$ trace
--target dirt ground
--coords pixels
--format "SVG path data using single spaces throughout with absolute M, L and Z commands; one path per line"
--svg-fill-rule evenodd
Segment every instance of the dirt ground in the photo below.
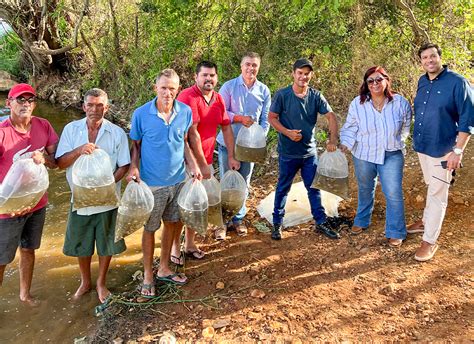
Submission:
M 279 242 L 271 241 L 269 233 L 259 233 L 254 224 L 264 222 L 255 211 L 256 204 L 273 190 L 276 183 L 276 172 L 271 172 L 253 179 L 247 221 L 249 236 L 242 238 L 231 233 L 224 242 L 217 242 L 209 238 L 203 240 L 202 248 L 209 254 L 203 261 L 187 260 L 185 270 L 190 283 L 180 288 L 180 299 L 202 301 L 139 306 L 135 303 L 124 305 L 113 304 L 105 311 L 92 338 L 92 342 L 137 343 L 158 342 L 165 331 L 173 331 L 178 343 L 278 343 L 415 341 L 474 342 L 472 288 L 474 284 L 472 256 L 474 223 L 472 182 L 474 163 L 472 143 L 464 158 L 464 168 L 460 171 L 450 192 L 448 209 L 439 241 L 440 247 L 434 259 L 425 263 L 418 263 L 412 258 L 421 241 L 421 234 L 410 235 L 399 249 L 387 247 L 384 231 L 385 203 L 378 186 L 373 222 L 368 231 L 353 237 L 343 230 L 341 240 L 331 240 L 313 232 L 311 223 L 290 228 Z M 425 202 L 426 191 L 416 155 L 412 152 L 407 156 L 404 179 L 407 224 L 421 217 Z M 340 203 L 340 214 L 354 217 L 356 205 L 356 185 L 352 182 L 352 201 Z M 276 166 L 276 161 L 271 161 L 270 166 Z

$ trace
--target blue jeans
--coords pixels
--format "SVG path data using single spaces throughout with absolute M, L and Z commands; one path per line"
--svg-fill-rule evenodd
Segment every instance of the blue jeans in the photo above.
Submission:
M 325 210 L 321 203 L 321 195 L 319 189 L 310 188 L 315 175 L 317 166 L 317 157 L 313 156 L 305 158 L 291 158 L 280 156 L 279 157 L 279 172 L 278 183 L 275 191 L 275 195 L 273 217 L 273 224 L 281 224 L 285 213 L 285 207 L 288 193 L 289 193 L 294 178 L 299 170 L 306 189 L 311 209 L 312 216 L 317 224 L 320 224 L 326 222 L 326 217 Z
M 245 200 L 243 205 L 239 212 L 234 216 L 232 220 L 233 224 L 238 225 L 242 223 L 242 221 L 246 214 L 247 210 L 245 205 L 248 195 L 248 189 L 250 186 L 250 182 L 253 169 L 255 163 L 247 162 L 240 162 L 240 168 L 238 171 L 242 176 L 246 182 L 247 186 Z M 219 173 L 221 181 L 225 173 L 225 172 L 229 170 L 228 161 L 228 153 L 226 147 L 218 144 L 218 153 Z
M 354 220 L 354 225 L 360 227 L 367 228 L 371 222 L 371 217 L 373 210 L 377 178 L 379 175 L 386 202 L 386 217 L 385 232 L 387 238 L 402 239 L 406 239 L 406 228 L 402 184 L 404 157 L 401 151 L 385 152 L 385 157 L 384 164 L 377 164 L 358 159 L 353 156 L 353 159 L 358 186 L 358 205 L 357 214 Z

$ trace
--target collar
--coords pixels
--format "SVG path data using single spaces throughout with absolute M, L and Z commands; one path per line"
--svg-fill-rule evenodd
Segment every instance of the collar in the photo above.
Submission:
M 194 93 L 198 95 L 204 100 L 207 104 L 206 98 L 205 100 L 204 96 L 198 86 L 196 84 L 192 86 L 191 87 Z M 209 104 L 216 100 L 216 94 L 215 90 L 212 90 L 212 94 Z
M 100 129 L 99 130 L 99 131 L 104 130 L 110 132 L 112 132 L 112 126 L 111 128 L 112 123 L 105 118 L 104 118 Z M 87 130 L 87 117 L 85 117 L 75 122 L 74 121 L 74 125 L 77 127 L 80 127 Z
M 428 73 L 425 73 L 425 77 L 430 81 L 435 80 L 437 80 L 445 75 L 448 71 L 448 65 L 446 64 L 447 65 L 442 65 L 443 69 L 440 74 L 438 74 L 435 78 L 431 80 L 429 77 Z
M 244 86 L 248 89 L 251 89 L 257 85 L 259 81 L 258 80 L 257 78 L 254 83 L 251 87 L 249 87 L 247 86 L 244 81 L 242 74 L 237 78 L 237 80 L 239 85 L 243 85 Z
M 157 116 L 167 123 L 161 113 L 159 113 L 159 112 L 156 105 L 157 97 L 155 97 L 151 102 L 149 109 L 149 114 L 156 116 Z M 171 113 L 168 124 L 171 123 L 176 116 L 180 109 L 179 102 L 175 99 L 173 102 L 173 106 L 171 112 Z

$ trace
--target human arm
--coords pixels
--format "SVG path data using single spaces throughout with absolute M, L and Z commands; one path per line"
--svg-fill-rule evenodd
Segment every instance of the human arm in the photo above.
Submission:
M 268 117 L 270 109 L 271 101 L 271 95 L 270 91 L 267 86 L 265 89 L 264 95 L 264 99 L 262 107 L 262 111 L 259 119 L 259 123 L 265 131 L 265 135 L 267 135 L 270 128 Z
M 335 151 L 337 147 L 338 137 L 338 127 L 337 118 L 334 112 L 331 111 L 325 114 L 325 116 L 328 121 L 328 125 L 330 134 L 330 138 L 326 145 L 326 149 L 330 152 L 334 152 Z
M 457 169 L 461 167 L 461 162 L 463 157 L 463 153 L 462 153 L 458 155 L 453 152 L 451 152 L 447 159 L 447 169 L 449 170 L 453 170 Z M 459 148 L 464 151 L 465 147 L 466 147 L 471 135 L 470 134 L 470 133 L 463 132 L 459 132 L 457 136 L 457 140 L 456 143 L 455 148 Z
M 198 123 L 193 123 L 189 129 L 188 133 L 186 134 L 185 147 L 185 159 L 186 157 L 186 149 L 190 149 L 192 151 L 190 156 L 188 156 L 189 161 L 187 161 L 189 167 L 191 168 L 191 157 L 194 164 L 197 164 L 197 167 L 205 180 L 211 178 L 211 173 L 202 148 L 201 139 L 200 135 L 197 129 Z
M 99 148 L 93 143 L 87 143 L 85 144 L 80 146 L 64 154 L 56 159 L 57 165 L 60 169 L 65 169 L 69 167 L 74 164 L 75 161 L 83 154 L 90 154 L 97 148 Z
M 232 129 L 230 125 L 221 125 L 221 130 L 223 134 L 224 141 L 227 148 L 228 154 L 228 164 L 230 169 L 236 170 L 240 169 L 240 162 L 234 158 L 234 138 Z
M 296 142 L 301 140 L 302 138 L 301 130 L 291 129 L 289 129 L 282 125 L 280 121 L 279 120 L 279 114 L 278 114 L 274 112 L 270 111 L 268 117 L 268 121 L 273 128 L 278 132 L 286 136 L 291 140 Z
M 210 171 L 209 172 L 209 176 L 208 178 L 204 177 L 204 176 L 196 160 L 192 150 L 188 142 L 188 134 L 186 134 L 184 140 L 184 153 L 185 163 L 187 164 L 188 168 L 192 175 L 194 179 L 202 180 L 203 178 L 208 179 L 210 178 Z M 206 166 L 207 170 L 210 170 L 210 169 L 206 162 L 205 168 Z M 201 150 L 202 152 L 202 148 L 201 146 Z
M 128 174 L 126 179 L 129 183 L 132 179 L 134 179 L 138 182 L 140 181 L 139 164 L 140 160 L 141 144 L 141 140 L 132 140 L 131 155 L 131 162 L 129 166 Z
M 355 108 L 356 107 L 355 100 L 350 104 L 346 120 L 346 121 L 342 127 L 340 133 L 340 138 L 341 142 L 340 147 L 343 152 L 347 152 L 352 150 L 356 142 L 356 139 L 359 128 L 359 125 L 356 114 L 357 112 Z

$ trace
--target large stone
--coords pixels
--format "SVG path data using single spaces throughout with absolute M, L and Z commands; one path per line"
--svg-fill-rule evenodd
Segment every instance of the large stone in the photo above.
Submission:
M 17 84 L 18 83 L 14 81 L 9 73 L 5 71 L 0 71 L 0 91 L 2 92 L 6 92 L 10 90 L 13 86 Z

